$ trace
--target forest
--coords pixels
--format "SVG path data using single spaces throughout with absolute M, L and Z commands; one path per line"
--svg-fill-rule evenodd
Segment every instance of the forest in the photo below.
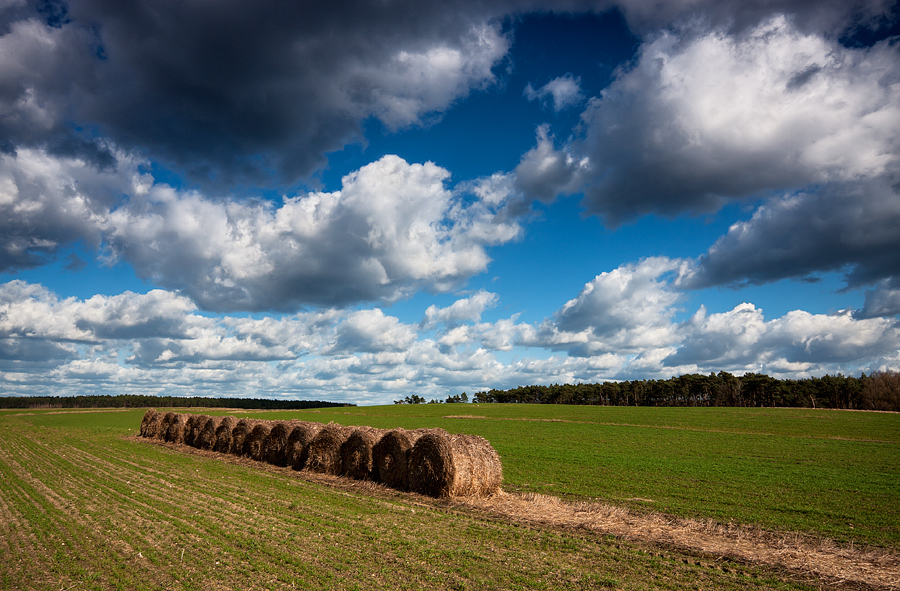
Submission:
M 738 376 L 722 371 L 708 374 L 687 374 L 663 380 L 637 380 L 631 381 L 573 384 L 532 385 L 506 390 L 493 389 L 473 394 L 472 401 L 476 403 L 519 403 L 630 406 L 718 406 L 741 407 L 800 407 L 865 410 L 900 411 L 900 372 L 880 371 L 858 377 L 846 376 L 840 374 L 792 380 L 780 380 L 764 374 L 750 373 Z

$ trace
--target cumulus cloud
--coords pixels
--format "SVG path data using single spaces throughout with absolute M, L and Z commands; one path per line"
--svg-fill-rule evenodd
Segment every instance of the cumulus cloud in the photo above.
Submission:
M 613 84 L 590 102 L 582 117 L 587 131 L 570 149 L 590 159 L 590 174 L 586 179 L 584 207 L 613 226 L 649 213 L 669 215 L 715 211 L 728 201 L 783 188 L 799 188 L 811 184 L 876 176 L 896 168 L 900 130 L 900 58 L 897 46 L 886 41 L 867 49 L 848 49 L 820 35 L 800 32 L 785 16 L 774 16 L 742 35 L 732 36 L 719 29 L 690 36 L 665 32 L 641 46 L 635 67 L 621 71 Z
M 95 129 L 127 150 L 138 150 L 190 174 L 194 179 L 223 183 L 244 180 L 291 183 L 321 167 L 325 154 L 361 138 L 361 121 L 373 116 L 392 129 L 425 123 L 474 90 L 494 83 L 493 68 L 508 51 L 510 42 L 493 20 L 493 11 L 463 9 L 442 3 L 361 1 L 312 8 L 284 1 L 264 6 L 241 3 L 135 2 L 126 9 L 103 0 L 70 0 L 61 14 L 42 13 L 35 9 L 6 11 L 0 39 L 0 114 L 0 134 L 10 145 L 5 148 L 28 147 L 110 163 L 113 156 L 81 129 Z
M 819 374 L 832 363 L 840 367 L 852 367 L 894 352 L 900 335 L 900 327 L 895 320 L 882 318 L 857 319 L 850 313 L 827 315 L 810 313 L 800 310 L 791 311 L 781 318 L 765 321 L 761 310 L 748 303 L 744 303 L 725 313 L 708 315 L 703 307 L 680 328 L 685 340 L 678 350 L 664 360 L 665 365 L 690 366 L 705 369 L 725 366 L 739 368 L 749 371 L 768 371 L 792 368 Z
M 579 295 L 565 304 L 555 315 L 552 325 L 553 340 L 565 343 L 567 334 L 575 347 L 569 352 L 581 355 L 594 355 L 600 352 L 633 351 L 643 348 L 670 345 L 675 339 L 671 317 L 677 312 L 677 304 L 682 297 L 678 290 L 673 288 L 689 270 L 689 262 L 663 257 L 653 257 L 634 264 L 626 264 L 612 271 L 602 273 L 586 284 Z
M 475 199 L 464 204 L 445 187 L 449 172 L 431 163 L 412 165 L 395 156 L 387 156 L 345 177 L 340 192 L 312 193 L 285 199 L 279 208 L 265 203 L 220 203 L 195 193 L 180 193 L 163 185 L 153 187 L 110 214 L 106 235 L 111 253 L 132 263 L 138 274 L 169 288 L 181 289 L 207 310 L 293 310 L 305 305 L 339 306 L 364 301 L 393 301 L 421 290 L 446 291 L 486 268 L 489 260 L 485 247 L 514 239 L 521 230 L 515 220 L 505 222 L 495 219 L 500 206 Z
M 888 317 L 900 315 L 900 289 L 896 288 L 891 288 L 889 280 L 883 280 L 877 284 L 875 288 L 866 291 L 863 308 L 856 312 L 856 316 L 864 318 L 883 317 Z M 896 280 L 896 277 L 891 278 Z
M 524 94 L 529 101 L 537 100 L 543 103 L 550 101 L 554 111 L 558 112 L 577 105 L 585 99 L 580 87 L 581 79 L 569 73 L 554 79 L 538 89 L 534 89 L 530 83 L 525 87 Z
M 900 226 L 900 196 L 897 185 L 888 178 L 878 177 L 871 180 L 843 183 L 830 183 L 818 190 L 774 198 L 757 209 L 750 220 L 736 223 L 699 259 L 699 270 L 691 280 L 694 286 L 753 283 L 760 283 L 786 278 L 803 278 L 818 272 L 844 270 L 849 287 L 859 287 L 885 280 L 882 289 L 900 289 L 900 238 L 896 229 Z M 877 308 L 888 314 L 893 308 L 885 301 L 878 305 L 871 299 L 865 313 L 871 315 Z
M 479 322 L 476 303 L 447 307 L 436 314 L 453 322 L 440 323 L 437 337 L 378 309 L 346 310 L 329 309 L 277 317 L 206 317 L 184 296 L 164 291 L 62 299 L 41 286 L 13 280 L 0 287 L 0 380 L 5 392 L 61 395 L 79 393 L 86 380 L 94 391 L 112 393 L 174 393 L 227 396 L 298 396 L 382 404 L 414 390 L 427 397 L 445 398 L 449 391 L 515 387 L 522 384 L 658 377 L 693 371 L 764 371 L 780 377 L 799 377 L 841 371 L 848 373 L 896 362 L 900 325 L 886 318 L 859 319 L 853 314 L 817 315 L 797 310 L 769 321 L 756 306 L 746 303 L 724 313 L 709 314 L 702 308 L 682 324 L 673 317 L 682 304 L 674 294 L 680 270 L 678 261 L 648 260 L 621 267 L 597 278 L 554 316 L 535 324 L 519 322 L 515 316 L 493 322 Z M 647 330 L 636 325 L 632 314 L 647 314 Z M 557 351 L 553 356 L 526 354 L 532 348 Z M 610 292 L 600 298 L 598 289 Z
M 421 326 L 426 329 L 431 329 L 441 323 L 456 324 L 463 322 L 479 321 L 484 311 L 495 306 L 499 299 L 498 295 L 484 290 L 481 290 L 472 296 L 458 300 L 448 307 L 442 308 L 432 305 L 427 308 Z
M 548 125 L 539 126 L 536 133 L 537 145 L 523 155 L 515 171 L 514 181 L 516 189 L 531 200 L 551 201 L 561 194 L 573 193 L 577 191 L 584 181 L 589 163 L 588 158 L 578 158 L 565 148 L 557 149 L 554 143 L 554 139 L 550 134 Z
M 110 264 L 120 261 L 133 265 L 138 274 L 162 286 L 180 290 L 208 310 L 294 310 L 307 305 L 342 306 L 364 301 L 393 301 L 423 289 L 438 292 L 451 290 L 488 266 L 487 247 L 517 239 L 522 229 L 505 200 L 518 198 L 513 192 L 487 189 L 488 180 L 452 190 L 446 186 L 450 172 L 431 163 L 411 164 L 395 156 L 386 156 L 344 177 L 341 191 L 306 193 L 284 198 L 279 206 L 268 201 L 221 201 L 195 191 L 179 191 L 140 171 L 146 163 L 116 149 L 117 166 L 101 170 L 82 159 L 54 156 L 43 150 L 22 149 L 14 154 L 0 154 L 0 271 L 28 268 L 49 262 L 64 248 L 79 243 L 102 252 L 102 258 Z
M 100 169 L 81 158 L 49 155 L 45 150 L 20 149 L 14 153 L 0 153 L 0 271 L 19 269 L 41 265 L 54 258 L 60 248 L 80 240 L 96 249 L 102 241 L 101 229 L 111 208 L 122 194 L 130 192 L 138 175 L 133 161 L 125 155 L 120 155 L 116 168 Z

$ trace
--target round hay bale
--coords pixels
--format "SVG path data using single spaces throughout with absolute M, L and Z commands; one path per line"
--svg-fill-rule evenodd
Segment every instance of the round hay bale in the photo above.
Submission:
M 310 442 L 308 446 L 308 456 L 305 469 L 312 472 L 337 475 L 342 473 L 340 448 L 354 430 L 350 428 L 333 423 L 329 423 L 322 428 Z
M 200 448 L 200 435 L 207 422 L 211 418 L 209 415 L 202 414 L 198 415 L 195 415 L 191 428 L 191 435 L 185 438 L 188 444 L 196 448 Z
M 409 486 L 408 479 L 408 470 L 409 452 L 422 433 L 399 428 L 386 432 L 373 448 L 373 475 L 376 480 L 392 488 L 403 491 L 408 490 Z
M 155 409 L 148 409 L 143 416 L 140 428 L 140 435 L 143 437 L 153 437 L 155 434 L 155 428 L 158 427 L 158 418 L 155 423 L 153 420 L 157 417 L 158 413 Z M 154 427 L 154 433 L 150 433 L 150 429 L 151 423 Z
M 249 457 L 254 460 L 260 461 L 264 461 L 264 444 L 270 432 L 270 426 L 259 421 L 253 428 L 244 440 L 243 451 L 243 455 Z
M 146 437 L 151 438 L 156 438 L 158 435 L 161 428 L 162 422 L 164 416 L 163 413 L 157 412 L 151 417 L 147 427 L 147 433 Z
M 262 456 L 265 462 L 278 466 L 286 466 L 286 450 L 287 440 L 291 430 L 290 423 L 283 421 L 277 421 L 272 427 L 263 444 Z
M 165 437 L 165 441 L 173 443 L 183 443 L 186 423 L 187 423 L 188 415 L 182 414 L 175 414 L 173 418 L 170 422 Z
M 156 434 L 157 438 L 165 440 L 166 434 L 167 436 L 169 426 L 174 419 L 176 413 L 169 411 L 164 414 L 159 426 L 159 428 Z
M 421 436 L 409 452 L 409 486 L 412 491 L 435 497 L 489 496 L 498 492 L 502 477 L 502 465 L 498 455 L 487 440 L 477 436 L 467 435 L 456 435 L 435 431 Z
M 232 441 L 230 453 L 238 456 L 243 455 L 244 443 L 245 440 L 252 430 L 255 424 L 255 421 L 248 419 L 240 419 L 233 428 L 231 433 Z
M 213 450 L 216 443 L 217 434 L 217 430 L 223 419 L 223 417 L 218 416 L 214 417 L 208 417 L 204 424 L 202 426 L 197 437 L 194 442 L 195 447 L 206 450 Z
M 384 433 L 383 430 L 367 427 L 359 427 L 354 430 L 340 448 L 342 471 L 342 475 L 358 480 L 368 480 L 373 479 L 373 448 Z
M 197 418 L 197 415 L 189 414 L 187 418 L 184 429 L 183 443 L 186 445 L 190 445 L 193 446 L 193 440 L 194 436 L 193 427 L 194 423 Z
M 213 448 L 214 451 L 222 453 L 229 453 L 230 451 L 233 439 L 232 434 L 232 430 L 237 421 L 233 416 L 227 416 L 222 418 L 220 423 L 216 430 L 216 439 Z
M 309 444 L 324 426 L 320 423 L 312 422 L 301 422 L 293 427 L 288 437 L 285 448 L 285 455 L 286 465 L 291 467 L 295 470 L 302 470 L 307 462 L 309 450 Z

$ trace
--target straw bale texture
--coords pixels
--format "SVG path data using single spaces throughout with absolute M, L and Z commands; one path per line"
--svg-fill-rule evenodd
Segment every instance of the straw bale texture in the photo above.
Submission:
M 498 492 L 502 477 L 502 466 L 498 455 L 487 440 L 477 436 L 467 435 L 452 435 L 440 429 L 421 436 L 409 452 L 409 485 L 411 490 L 425 495 L 439 497 L 489 496 Z
M 409 452 L 422 432 L 398 428 L 387 432 L 380 439 L 373 448 L 373 475 L 376 480 L 392 488 L 403 491 L 408 490 L 408 470 Z
M 184 429 L 183 444 L 193 446 L 194 433 L 193 429 L 194 423 L 198 415 L 188 414 Z
M 214 448 L 216 441 L 216 437 L 217 430 L 223 419 L 223 417 L 209 417 L 202 426 L 194 443 L 194 446 L 200 449 L 211 450 Z
M 232 442 L 230 450 L 230 453 L 238 456 L 243 455 L 244 445 L 245 440 L 252 430 L 255 424 L 255 421 L 248 419 L 240 419 L 232 430 Z
M 271 464 L 278 466 L 286 466 L 286 448 L 287 440 L 291 430 L 290 423 L 283 421 L 277 421 L 272 426 L 270 431 L 263 444 L 262 459 Z
M 342 471 L 340 448 L 350 435 L 354 429 L 333 423 L 329 423 L 323 427 L 310 442 L 308 448 L 308 457 L 305 467 L 308 471 L 333 475 L 340 475 Z
M 373 480 L 373 448 L 383 434 L 383 430 L 367 427 L 359 427 L 354 429 L 346 441 L 342 444 L 340 449 L 342 470 L 342 475 L 359 480 Z
M 169 424 L 165 437 L 165 441 L 175 443 L 183 443 L 186 423 L 187 423 L 188 415 L 184 414 L 175 414 Z
M 211 417 L 209 415 L 202 414 L 198 415 L 194 415 L 192 424 L 191 425 L 191 435 L 185 437 L 186 443 L 196 448 L 200 448 L 200 436 L 203 429 L 208 421 Z
M 244 441 L 243 450 L 243 455 L 249 457 L 254 460 L 261 461 L 265 461 L 264 452 L 264 444 L 270 432 L 270 426 L 260 420 L 253 428 Z
M 215 443 L 213 447 L 214 451 L 222 453 L 229 453 L 232 445 L 232 430 L 237 421 L 233 416 L 227 416 L 222 418 L 220 423 L 216 430 L 215 438 Z
M 145 413 L 142 420 L 140 430 L 140 435 L 143 437 L 152 437 L 155 435 L 155 431 L 158 427 L 159 419 L 157 418 L 158 412 L 154 409 L 148 409 Z M 150 432 L 151 424 L 153 429 L 153 433 Z
M 166 440 L 165 439 L 168 431 L 168 427 L 174 419 L 176 413 L 169 411 L 164 414 L 160 422 L 159 427 L 155 436 L 160 439 Z
M 302 470 L 307 462 L 309 449 L 308 448 L 309 444 L 323 427 L 322 423 L 310 422 L 298 422 L 291 431 L 287 439 L 285 453 L 286 465 L 291 467 L 295 470 Z

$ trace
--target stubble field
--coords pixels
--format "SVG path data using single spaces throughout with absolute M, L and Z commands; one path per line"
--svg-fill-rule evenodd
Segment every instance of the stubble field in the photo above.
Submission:
M 233 411 L 236 416 L 273 419 L 293 418 L 386 428 L 438 427 L 487 437 L 503 458 L 505 496 L 483 501 L 440 501 L 352 481 L 297 472 L 191 448 L 151 442 L 135 437 L 144 411 L 5 411 L 0 414 L 0 587 L 8 589 L 427 589 L 711 589 L 900 588 L 900 495 L 897 490 L 900 443 L 900 414 L 776 409 L 639 409 L 482 405 L 426 405 L 282 412 Z

